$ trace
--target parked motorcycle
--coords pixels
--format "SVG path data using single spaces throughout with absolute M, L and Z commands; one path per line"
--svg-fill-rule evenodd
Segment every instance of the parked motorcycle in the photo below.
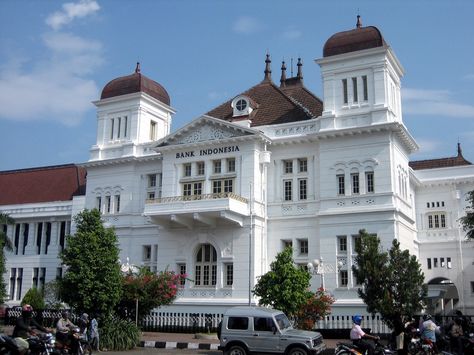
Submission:
M 0 355 L 15 355 L 19 353 L 18 348 L 15 342 L 11 337 L 4 334 L 0 334 Z
M 336 344 L 335 355 L 364 355 L 364 352 L 353 343 L 341 342 Z M 387 346 L 380 343 L 378 339 L 374 341 L 375 346 L 374 355 L 387 355 L 396 354 L 396 351 L 391 349 Z

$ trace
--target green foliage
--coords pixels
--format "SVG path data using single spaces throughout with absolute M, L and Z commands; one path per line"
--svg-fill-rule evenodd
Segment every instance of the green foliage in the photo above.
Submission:
M 272 262 L 270 266 L 271 270 L 260 277 L 253 291 L 254 295 L 260 298 L 259 303 L 265 306 L 270 306 L 284 312 L 290 317 L 296 316 L 302 305 L 304 305 L 311 296 L 309 289 L 311 276 L 308 272 L 294 265 L 292 257 L 292 248 L 288 247 L 276 256 L 276 260 Z
M 474 240 L 474 190 L 469 192 L 466 198 L 466 201 L 470 204 L 466 209 L 466 215 L 460 218 L 460 221 L 463 227 L 463 230 L 467 233 L 466 237 L 472 240 Z
M 85 210 L 74 217 L 77 229 L 75 236 L 67 236 L 66 247 L 59 257 L 67 268 L 64 276 L 60 281 L 60 293 L 63 300 L 78 311 L 84 311 L 88 313 L 98 313 L 105 316 L 110 315 L 120 299 L 122 290 L 122 277 L 119 262 L 119 251 L 117 239 L 113 228 L 105 228 L 102 223 L 100 212 L 96 209 L 91 210 Z
M 99 328 L 100 336 L 100 345 L 101 349 L 105 349 L 119 351 L 125 351 L 134 348 L 139 342 L 140 336 L 140 332 L 137 326 L 132 322 L 114 317 L 108 317 L 102 321 L 103 325 Z
M 408 250 L 400 250 L 400 245 L 397 240 L 393 240 L 391 249 L 387 252 L 383 251 L 380 245 L 380 239 L 376 236 L 368 234 L 365 230 L 359 230 L 360 242 L 356 243 L 356 253 L 355 264 L 352 269 L 358 283 L 363 286 L 358 290 L 359 295 L 367 305 L 367 311 L 373 314 L 378 312 L 389 326 L 393 329 L 395 324 L 401 324 L 405 317 L 410 318 L 422 309 L 424 298 L 426 294 L 426 287 L 424 283 L 424 276 L 416 257 L 409 254 Z
M 45 308 L 45 304 L 43 296 L 41 291 L 34 287 L 34 288 L 29 289 L 27 292 L 24 296 L 21 302 L 21 305 L 28 304 L 32 306 L 34 310 L 42 310 Z
M 302 305 L 297 314 L 297 327 L 308 330 L 312 330 L 316 322 L 320 319 L 330 314 L 331 310 L 331 306 L 336 300 L 321 287 L 316 292 L 312 294 L 306 302 Z
M 123 292 L 122 299 L 119 306 L 119 313 L 123 315 L 127 315 L 131 318 L 135 319 L 136 300 L 138 299 L 139 320 L 148 314 L 152 309 L 163 305 L 167 305 L 172 303 L 176 297 L 178 288 L 182 279 L 187 275 L 176 274 L 172 271 L 167 270 L 156 273 L 152 272 L 147 268 L 144 267 L 139 269 L 138 274 L 129 273 L 123 277 Z
M 45 303 L 47 308 L 54 309 L 58 309 L 62 308 L 62 306 L 60 298 L 60 284 L 58 280 L 52 280 L 46 283 L 45 284 L 43 290 L 43 295 Z
M 3 225 L 14 225 L 15 223 L 14 219 L 7 214 L 0 212 L 0 275 L 4 275 L 6 271 L 5 268 L 6 259 L 4 251 L 9 251 L 13 250 L 11 241 L 3 230 Z M 0 302 L 2 303 L 6 300 L 8 295 L 6 289 L 6 285 L 3 277 L 0 277 Z

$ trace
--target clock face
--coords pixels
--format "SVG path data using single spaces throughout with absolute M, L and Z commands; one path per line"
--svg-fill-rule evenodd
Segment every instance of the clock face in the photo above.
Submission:
M 237 101 L 236 106 L 237 110 L 242 111 L 247 108 L 247 101 L 243 99 L 241 99 Z

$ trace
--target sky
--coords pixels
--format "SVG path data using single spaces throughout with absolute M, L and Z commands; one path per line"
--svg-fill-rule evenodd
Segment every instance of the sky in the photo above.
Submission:
M 96 111 L 93 101 L 98 100 L 102 89 L 110 80 L 133 73 L 137 62 L 141 62 L 141 73 L 165 87 L 171 98 L 171 105 L 177 112 L 173 118 L 172 131 L 176 130 L 222 103 L 263 80 L 266 52 L 271 55 L 273 80 L 279 84 L 281 61 L 286 60 L 288 76 L 298 57 L 302 59 L 305 86 L 319 97 L 323 97 L 319 67 L 313 60 L 321 58 L 324 44 L 332 34 L 355 28 L 357 13 L 361 16 L 363 26 L 377 26 L 406 71 L 402 81 L 402 99 L 403 121 L 421 148 L 409 158 L 415 160 L 456 156 L 460 141 L 464 157 L 474 163 L 474 0 L 349 0 L 240 0 L 229 1 L 221 0 L 0 0 L 0 171 L 62 164 L 86 162 L 90 156 L 89 150 L 96 141 Z

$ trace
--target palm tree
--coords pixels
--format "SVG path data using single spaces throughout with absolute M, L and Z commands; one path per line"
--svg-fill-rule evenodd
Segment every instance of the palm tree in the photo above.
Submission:
M 13 251 L 13 246 L 12 242 L 8 236 L 7 236 L 6 232 L 3 227 L 5 225 L 14 225 L 15 223 L 14 219 L 7 214 L 0 212 L 0 302 L 3 302 L 6 298 L 7 294 L 6 289 L 6 285 L 2 276 L 5 272 L 5 265 L 6 259 L 5 254 L 5 250 L 9 251 Z

